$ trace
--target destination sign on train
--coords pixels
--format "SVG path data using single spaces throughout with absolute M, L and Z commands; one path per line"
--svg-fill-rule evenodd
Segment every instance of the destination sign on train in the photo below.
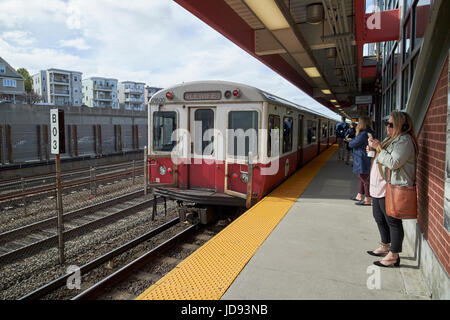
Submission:
M 204 91 L 202 92 L 185 92 L 184 95 L 184 99 L 187 100 L 220 100 L 221 98 L 221 92 L 219 91 Z

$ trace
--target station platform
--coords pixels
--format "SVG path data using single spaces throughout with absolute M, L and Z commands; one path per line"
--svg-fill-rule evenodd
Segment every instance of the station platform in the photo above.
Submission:
M 298 300 L 306 299 L 329 300 L 356 300 L 377 299 L 390 300 L 429 299 L 430 295 L 418 266 L 413 248 L 409 248 L 405 241 L 399 268 L 380 268 L 373 265 L 377 258 L 369 255 L 365 251 L 377 249 L 380 239 L 370 206 L 357 206 L 350 199 L 358 190 L 358 180 L 351 167 L 337 160 L 336 145 L 331 147 L 298 171 L 284 183 L 182 262 L 174 269 L 139 296 L 138 300 Z

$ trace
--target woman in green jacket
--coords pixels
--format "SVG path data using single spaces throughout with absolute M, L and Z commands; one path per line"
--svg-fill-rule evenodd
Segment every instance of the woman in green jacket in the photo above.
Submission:
M 369 146 L 377 150 L 376 163 L 384 180 L 389 181 L 389 169 L 390 171 L 390 182 L 392 185 L 411 186 L 415 185 L 416 167 L 416 160 L 418 153 L 418 146 L 411 118 L 406 112 L 393 111 L 386 123 L 387 137 L 382 143 L 374 139 L 369 139 Z M 390 239 L 390 246 L 386 245 L 389 241 L 382 241 L 385 245 L 375 250 L 373 255 L 387 255 L 380 261 L 373 262 L 374 264 L 383 267 L 399 266 L 400 262 L 399 252 L 402 252 L 402 245 L 404 233 L 401 219 L 394 218 L 387 215 L 384 207 L 383 214 L 376 219 L 382 239 Z

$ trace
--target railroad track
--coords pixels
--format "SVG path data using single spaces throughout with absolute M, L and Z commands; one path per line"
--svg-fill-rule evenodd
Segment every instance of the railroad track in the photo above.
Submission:
M 180 220 L 178 217 L 171 220 L 158 227 L 153 229 L 146 233 L 123 245 L 80 267 L 80 274 L 83 275 L 94 269 L 99 267 L 118 256 L 126 252 L 151 239 L 165 231 L 179 224 Z M 38 299 L 50 294 L 66 285 L 67 281 L 71 274 L 66 274 L 25 295 L 20 298 L 20 300 L 33 300 Z M 193 230 L 190 226 L 189 230 Z M 178 239 L 182 239 L 179 236 Z
M 150 195 L 144 196 L 142 191 L 138 191 L 87 207 L 64 214 L 64 229 L 63 236 L 65 241 L 70 240 L 95 228 L 112 222 L 125 217 L 137 211 L 147 207 L 153 206 L 155 200 Z M 58 237 L 56 228 L 57 222 L 57 218 L 53 217 L 0 234 L 0 263 L 4 263 L 9 262 L 57 245 L 58 241 Z
M 212 225 L 214 226 L 193 225 L 179 233 L 140 257 L 134 260 L 73 298 L 71 300 L 127 300 L 134 299 L 152 284 L 156 282 L 181 262 L 224 228 L 230 221 L 229 220 L 220 226 Z M 130 287 L 135 287 L 136 293 L 130 293 Z

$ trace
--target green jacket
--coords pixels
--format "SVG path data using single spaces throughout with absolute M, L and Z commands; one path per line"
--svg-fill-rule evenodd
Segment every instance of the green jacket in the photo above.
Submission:
M 383 177 L 388 182 L 388 169 L 391 169 L 391 185 L 410 186 L 415 185 L 416 175 L 416 153 L 413 140 L 410 135 L 406 134 L 407 135 L 401 135 L 392 141 L 390 145 L 387 146 L 385 150 L 382 150 L 377 157 L 377 161 L 381 166 Z

